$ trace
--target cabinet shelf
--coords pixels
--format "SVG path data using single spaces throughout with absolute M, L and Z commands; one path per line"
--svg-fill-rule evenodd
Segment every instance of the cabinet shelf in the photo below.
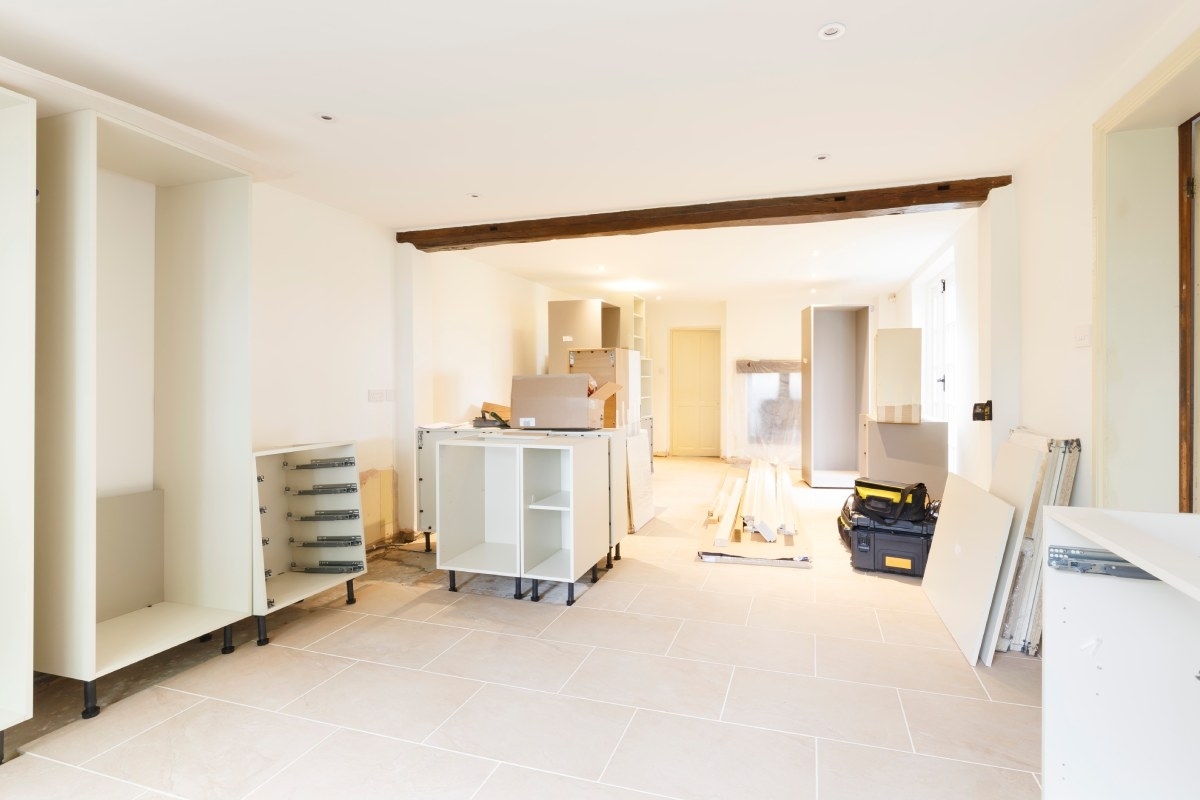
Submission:
M 439 569 L 489 574 L 512 577 L 518 575 L 518 552 L 516 544 L 508 544 L 496 542 L 483 542 L 449 559 L 441 559 Z
M 559 491 L 543 498 L 532 501 L 528 506 L 529 509 L 538 510 L 569 510 L 571 507 L 571 493 L 568 491 Z
M 271 609 L 282 608 L 300 601 L 331 588 L 344 585 L 346 578 L 341 574 L 317 573 L 308 573 L 296 571 L 286 571 L 266 579 L 267 607 Z
M 578 576 L 570 574 L 572 570 L 572 555 L 569 549 L 559 549 L 531 568 L 524 571 L 524 576 L 529 578 L 559 581 L 572 581 Z
M 244 611 L 210 608 L 170 602 L 161 602 L 99 623 L 96 627 L 96 674 L 104 675 L 235 622 L 244 617 Z

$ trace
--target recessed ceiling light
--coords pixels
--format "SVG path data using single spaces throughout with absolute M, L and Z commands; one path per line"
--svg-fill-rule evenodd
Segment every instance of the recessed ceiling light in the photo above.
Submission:
M 316 115 L 319 120 L 327 122 L 331 122 L 335 119 L 333 115 L 325 113 L 320 113 Z
M 602 273 L 606 271 L 606 269 L 604 265 L 598 265 L 596 271 L 600 273 Z
M 816 287 L 809 290 L 811 294 L 815 294 L 817 291 Z
M 660 301 L 663 299 L 661 295 L 657 295 L 655 299 L 658 301 Z
M 467 194 L 469 198 L 476 199 L 480 197 L 481 196 L 477 193 L 472 192 L 472 193 Z
M 814 156 L 814 159 L 821 162 L 830 160 L 832 155 L 825 153 L 819 153 Z
M 820 251 L 818 250 L 813 250 L 812 252 L 812 256 L 815 257 L 819 257 L 820 255 Z
M 843 23 L 837 22 L 831 22 L 825 24 L 820 27 L 817 33 L 817 39 L 824 41 L 830 41 L 842 37 L 846 31 L 846 27 Z

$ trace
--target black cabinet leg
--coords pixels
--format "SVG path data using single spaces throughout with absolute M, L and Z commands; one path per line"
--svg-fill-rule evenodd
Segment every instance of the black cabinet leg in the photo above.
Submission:
M 539 589 L 539 580 L 535 578 L 532 581 L 531 602 L 539 602 L 540 598 Z
M 2 764 L 4 759 L 4 729 L 0 729 L 0 764 Z
M 574 582 L 568 582 L 567 586 L 568 598 L 566 605 L 571 606 L 575 603 L 574 594 Z
M 198 643 L 202 643 L 206 642 L 211 641 L 213 637 L 211 633 L 207 633 L 198 637 L 195 641 Z
M 598 580 L 598 567 L 594 564 L 591 570 L 591 581 L 594 585 Z
M 353 579 L 351 579 L 346 581 L 346 586 L 347 598 L 346 605 L 352 605 L 356 603 L 355 593 Z
M 514 594 L 514 599 L 520 599 L 522 595 L 522 581 L 519 576 L 514 578 L 515 583 Z
M 606 558 L 606 569 L 611 569 L 613 566 L 613 551 L 610 546 Z
M 269 643 L 269 639 L 267 635 L 266 616 L 256 616 L 258 634 L 258 638 L 256 644 L 259 646 L 263 646 Z
M 620 547 L 620 543 L 615 544 L 615 560 L 621 560 Z
M 226 625 L 223 629 L 223 646 L 221 650 L 221 654 L 231 654 L 235 649 L 232 641 L 233 635 L 232 625 Z
M 457 592 L 456 581 L 456 575 L 454 570 L 451 570 L 448 572 L 449 576 L 449 591 L 453 592 Z
M 431 533 L 427 531 L 424 532 L 425 546 L 425 552 L 432 552 L 430 541 Z
M 93 718 L 99 714 L 100 710 L 97 704 L 96 693 L 96 681 L 84 681 L 84 708 L 81 716 L 85 719 L 89 719 Z

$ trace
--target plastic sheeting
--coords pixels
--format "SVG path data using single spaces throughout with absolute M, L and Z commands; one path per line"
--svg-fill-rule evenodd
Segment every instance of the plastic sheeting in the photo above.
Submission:
M 782 464 L 799 469 L 801 458 L 801 398 L 802 386 L 801 361 L 738 361 L 732 394 L 735 404 L 735 418 L 743 418 L 745 422 L 744 435 L 734 437 L 732 457 L 736 459 L 762 459 L 773 464 Z M 793 371 L 761 371 L 761 368 L 789 369 Z

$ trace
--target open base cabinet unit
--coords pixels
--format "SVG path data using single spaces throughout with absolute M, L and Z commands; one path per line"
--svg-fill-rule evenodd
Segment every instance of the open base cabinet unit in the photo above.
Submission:
M 443 439 L 437 443 L 437 512 L 439 541 L 436 566 L 450 573 L 450 590 L 457 591 L 456 572 L 480 573 L 514 578 L 514 598 L 523 596 L 523 579 L 533 580 L 531 600 L 540 600 L 539 580 L 567 583 L 569 605 L 574 603 L 574 580 L 590 570 L 594 581 L 598 576 L 597 566 L 609 550 L 610 469 L 608 440 L 598 437 L 494 435 Z
M 0 552 L 0 594 L 2 645 L 0 649 L 0 761 L 4 761 L 4 730 L 33 716 L 33 599 L 34 537 L 35 303 L 35 197 L 36 103 L 31 99 L 0 89 L 0 176 L 0 263 L 3 267 L 4 285 L 0 293 L 0 369 L 5 385 L 0 394 L 0 438 L 4 443 L 4 457 L 0 461 Z
M 334 443 L 298 446 L 255 452 L 254 573 L 253 612 L 258 622 L 258 645 L 268 644 L 265 619 L 268 614 L 345 582 L 348 604 L 354 604 L 353 578 L 367 572 L 360 488 L 353 443 Z
M 249 341 L 250 181 L 244 174 L 89 110 L 39 120 L 36 163 L 40 198 L 37 212 L 36 527 L 34 670 L 84 681 L 85 717 L 96 715 L 95 680 L 144 658 L 225 627 L 251 614 L 251 551 L 246 542 L 251 491 L 245 479 L 245 459 L 250 450 L 250 398 Z

